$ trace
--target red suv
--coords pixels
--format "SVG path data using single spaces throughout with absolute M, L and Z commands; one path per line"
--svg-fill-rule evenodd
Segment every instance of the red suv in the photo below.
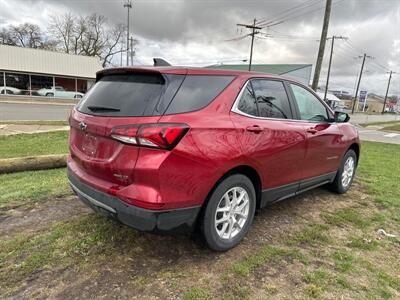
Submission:
M 160 67 L 107 69 L 97 73 L 96 83 L 72 111 L 70 117 L 70 155 L 68 159 L 68 175 L 71 186 L 81 200 L 95 210 L 139 230 L 157 232 L 184 231 L 199 227 L 208 247 L 220 251 L 231 249 L 243 239 L 252 223 L 255 210 L 318 186 L 328 184 L 335 192 L 344 193 L 349 189 L 354 176 L 360 152 L 360 144 L 357 131 L 348 121 L 349 117 L 344 113 L 335 113 L 307 87 L 290 79 L 261 73 L 190 68 Z

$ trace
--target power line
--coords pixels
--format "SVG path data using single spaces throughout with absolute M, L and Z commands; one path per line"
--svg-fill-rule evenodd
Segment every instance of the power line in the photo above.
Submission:
M 303 2 L 295 6 L 294 6 L 282 11 L 275 14 L 274 13 L 275 18 L 278 17 L 280 17 L 286 13 L 290 11 L 294 10 L 311 2 L 313 2 L 316 0 L 310 0 Z M 259 21 L 258 20 L 257 25 L 261 25 L 259 24 L 263 23 L 267 22 L 267 19 L 263 19 Z M 322 0 L 317 0 L 320 1 Z
M 268 28 L 272 26 L 278 25 L 278 21 L 280 24 L 284 22 L 291 21 L 298 18 L 306 15 L 311 14 L 320 10 L 324 9 L 324 6 L 316 8 L 315 9 L 304 12 L 296 15 L 295 13 L 293 16 L 289 16 L 286 18 L 281 19 L 276 21 L 274 24 L 266 25 L 262 25 L 263 28 L 268 27 Z M 345 0 L 337 0 L 337 1 L 332 3 L 332 6 L 336 5 L 344 1 Z
M 258 24 L 259 26 L 266 27 L 273 26 L 274 23 L 283 22 L 289 19 L 294 15 L 298 14 L 300 10 L 304 12 L 304 9 L 314 6 L 314 5 L 322 3 L 322 0 L 318 0 L 318 1 L 313 0 L 311 1 L 307 1 L 286 10 L 288 12 L 286 13 L 278 13 L 278 17 L 276 17 L 271 20 L 262 22 Z M 315 3 L 308 4 L 310 2 L 314 2 Z M 296 10 L 297 11 L 292 11 L 292 10 Z M 305 5 L 305 4 L 307 4 L 309 5 Z

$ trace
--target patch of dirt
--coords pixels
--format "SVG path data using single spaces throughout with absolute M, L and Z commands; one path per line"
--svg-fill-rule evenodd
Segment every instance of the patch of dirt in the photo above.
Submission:
M 65 197 L 56 197 L 42 202 L 38 202 L 31 206 L 27 207 L 21 206 L 7 210 L 3 209 L 0 213 L 0 235 L 2 240 L 7 240 L 13 238 L 16 234 L 37 232 L 49 227 L 52 223 L 65 220 L 75 216 L 80 216 L 91 211 L 88 207 L 78 200 L 76 196 L 67 196 Z
M 304 228 L 306 224 L 323 222 L 321 214 L 335 211 L 336 209 L 353 206 L 361 201 L 365 202 L 368 197 L 362 190 L 359 184 L 355 183 L 350 192 L 345 195 L 332 194 L 326 188 L 320 188 L 270 206 L 258 212 L 248 235 L 239 246 L 225 253 L 215 253 L 206 249 L 198 238 L 193 239 L 188 236 L 162 236 L 132 231 L 136 238 L 134 244 L 121 243 L 120 247 L 113 245 L 116 250 L 111 256 L 90 260 L 78 269 L 72 266 L 66 269 L 56 269 L 32 275 L 12 297 L 16 299 L 43 298 L 74 299 L 78 298 L 131 299 L 179 299 L 189 287 L 203 287 L 221 298 L 224 293 L 230 293 L 239 299 L 244 298 L 242 288 L 248 288 L 254 299 L 267 299 L 266 286 L 274 286 L 278 290 L 273 298 L 302 298 L 305 283 L 300 279 L 305 265 L 296 260 L 283 258 L 263 265 L 250 276 L 243 278 L 232 277 L 231 270 L 232 264 L 249 256 L 263 245 L 268 245 L 281 247 L 285 238 Z M 6 212 L 7 218 L 0 220 L 0 236 L 8 238 L 21 231 L 28 232 L 45 230 L 49 223 L 67 219 L 73 216 L 85 214 L 90 211 L 74 197 L 67 197 L 40 203 L 35 209 L 10 211 Z M 343 239 L 340 228 L 333 228 L 331 234 Z M 318 253 L 326 250 L 324 245 L 307 250 Z M 317 254 L 314 258 L 317 267 L 324 262 L 320 262 Z M 293 246 L 293 249 L 304 250 L 299 246 Z

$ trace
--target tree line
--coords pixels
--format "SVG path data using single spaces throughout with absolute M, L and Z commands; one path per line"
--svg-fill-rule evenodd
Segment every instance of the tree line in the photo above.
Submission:
M 52 17 L 47 28 L 44 32 L 38 25 L 30 23 L 26 23 L 18 25 L 10 25 L 0 29 L 0 44 L 4 44 L 23 47 L 36 48 L 49 50 L 73 54 L 98 57 L 102 62 L 103 67 L 111 65 L 113 60 L 114 56 L 122 52 L 126 51 L 126 26 L 122 24 L 111 24 L 103 15 L 93 14 L 86 16 L 76 16 L 70 13 Z

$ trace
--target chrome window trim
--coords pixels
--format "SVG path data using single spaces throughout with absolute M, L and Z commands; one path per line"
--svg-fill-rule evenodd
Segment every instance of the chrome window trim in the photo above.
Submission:
M 314 122 L 306 120 L 296 119 L 290 118 L 292 119 L 276 118 L 260 117 L 258 116 L 250 115 L 240 110 L 238 107 L 239 102 L 247 86 L 251 80 L 258 79 L 270 80 L 279 81 L 283 83 L 284 83 L 285 80 L 271 78 L 256 77 L 258 78 L 251 78 L 246 80 L 245 84 L 244 84 L 235 100 L 233 105 L 231 109 L 231 112 L 247 117 L 255 119 L 264 120 L 278 121 L 295 122 L 297 122 L 315 124 L 319 122 Z M 324 123 L 335 124 L 338 122 L 321 122 Z M 289 84 L 295 83 L 289 80 L 286 80 Z M 326 107 L 328 106 L 323 103 L 322 104 Z M 298 83 L 297 85 L 301 87 Z M 317 100 L 319 99 L 317 96 Z
M 231 112 L 251 118 L 262 120 L 282 121 L 295 122 L 305 122 L 305 120 L 290 119 L 278 118 L 272 118 L 256 116 L 248 114 L 240 110 L 238 107 L 239 102 L 247 86 L 251 80 L 255 79 L 259 79 L 275 81 L 280 81 L 283 85 L 284 81 L 283 80 L 266 78 L 251 78 L 246 81 L 241 90 L 236 98 L 232 107 Z

